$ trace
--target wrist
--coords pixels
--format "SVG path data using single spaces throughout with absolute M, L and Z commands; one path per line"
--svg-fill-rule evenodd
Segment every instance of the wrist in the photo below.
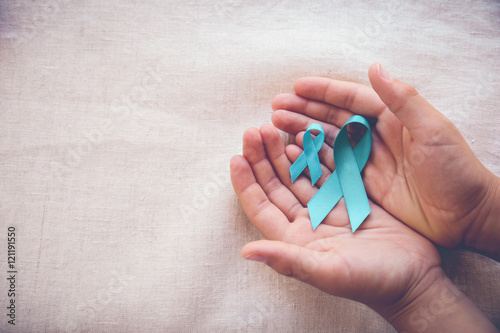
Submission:
M 393 305 L 392 311 L 386 312 L 378 312 L 399 332 L 440 332 L 444 331 L 455 332 L 498 332 L 492 324 L 482 313 L 453 283 L 450 279 L 446 277 L 443 270 L 440 267 L 426 275 L 418 285 L 411 289 L 398 303 Z
M 472 225 L 466 233 L 464 240 L 464 245 L 469 248 L 489 256 L 496 260 L 500 260 L 500 178 L 492 174 L 487 185 L 488 186 L 487 193 L 480 208 L 479 213 Z
M 432 287 L 441 284 L 441 281 L 447 278 L 442 268 L 440 267 L 436 267 L 423 276 L 415 285 L 408 288 L 405 294 L 392 304 L 381 309 L 373 309 L 378 313 L 399 331 L 403 330 L 404 323 L 407 321 L 416 322 L 418 327 L 419 322 L 419 313 L 415 312 L 423 305 L 425 299 L 429 298 L 430 291 Z M 424 318 L 429 321 L 428 314 Z

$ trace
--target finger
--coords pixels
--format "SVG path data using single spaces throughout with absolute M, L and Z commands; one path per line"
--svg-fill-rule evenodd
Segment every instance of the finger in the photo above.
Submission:
M 301 114 L 326 123 L 341 127 L 348 119 L 354 115 L 353 112 L 339 108 L 333 105 L 309 99 L 293 94 L 281 94 L 276 96 L 275 96 L 272 102 L 272 107 L 274 111 L 281 110 L 286 110 Z
M 285 152 L 285 146 L 278 132 L 274 126 L 270 124 L 265 124 L 260 129 L 266 152 L 270 162 L 276 174 L 281 181 L 282 186 L 286 187 L 289 192 L 295 199 L 292 204 L 291 199 L 285 198 L 279 198 L 271 200 L 289 217 L 291 221 L 295 220 L 298 216 L 308 216 L 306 205 L 312 196 L 316 193 L 317 189 L 311 185 L 310 180 L 303 178 L 292 183 L 290 173 L 290 167 L 292 163 L 288 158 Z
M 273 156 L 281 161 L 281 167 L 283 167 L 283 157 L 286 158 L 284 151 L 284 145 L 277 131 L 274 138 L 268 138 L 267 151 L 260 131 L 255 128 L 250 128 L 244 133 L 243 142 L 243 154 L 248 161 L 252 169 L 254 175 L 258 183 L 264 191 L 272 203 L 283 212 L 290 222 L 295 220 L 298 215 L 305 210 L 304 206 L 283 183 L 276 173 L 269 156 Z M 285 175 L 282 171 L 281 177 L 287 184 L 291 182 L 289 173 Z
M 276 110 L 272 116 L 272 123 L 278 128 L 290 134 L 299 135 L 301 132 L 306 131 L 309 126 L 314 123 L 319 124 L 322 126 L 325 132 L 325 141 L 328 145 L 333 146 L 336 136 L 340 130 L 338 126 L 314 120 L 307 116 L 286 110 Z M 356 124 L 350 124 L 347 129 L 350 136 L 353 135 L 362 135 L 365 131 L 364 126 Z M 352 114 L 351 112 L 350 115 L 346 115 L 345 119 L 341 119 L 347 121 Z M 339 123 L 341 127 L 345 123 Z
M 290 223 L 286 217 L 271 201 L 257 182 L 247 160 L 242 156 L 235 156 L 231 159 L 230 166 L 230 171 L 233 187 L 246 214 L 251 222 L 263 236 L 269 239 L 282 239 Z
M 325 134 L 325 142 L 333 147 L 333 143 L 340 129 L 337 126 L 326 123 L 295 112 L 284 110 L 276 110 L 272 115 L 272 121 L 275 126 L 281 130 L 290 134 L 295 135 L 302 131 L 306 131 L 309 126 L 314 123 L 322 126 L 324 130 Z
M 368 197 L 378 203 L 382 204 L 393 184 L 397 166 L 393 156 L 384 146 L 377 142 L 379 139 L 376 135 L 374 138 L 374 147 L 379 147 L 371 155 L 363 171 L 363 181 Z M 350 225 L 344 200 L 342 198 L 327 216 L 317 230 L 320 230 L 324 225 L 339 227 L 346 227 L 350 231 Z M 333 152 L 330 147 L 323 145 L 328 148 L 328 152 L 325 156 L 320 158 L 322 171 L 322 175 L 315 185 L 320 189 L 331 175 L 335 169 L 333 157 Z M 285 147 L 285 151 L 290 161 L 294 161 L 302 154 L 303 150 L 298 146 L 292 144 Z M 307 167 L 303 172 L 304 177 L 300 177 L 296 180 L 311 178 Z M 301 194 L 293 193 L 297 196 Z M 363 225 L 367 225 L 366 221 Z M 315 194 L 318 191 L 314 190 Z
M 413 139 L 421 143 L 426 142 L 429 138 L 429 133 L 433 133 L 437 128 L 443 128 L 443 124 L 450 125 L 450 121 L 422 97 L 418 93 L 415 88 L 410 85 L 392 78 L 380 64 L 376 63 L 369 68 L 369 77 L 373 88 L 380 98 L 408 130 Z
M 269 266 L 274 270 L 280 274 L 300 280 L 332 294 L 337 294 L 343 291 L 352 277 L 348 276 L 351 274 L 349 267 L 339 251 L 334 250 L 331 248 L 327 251 L 320 252 L 296 245 L 278 241 L 268 241 L 262 240 L 249 243 L 242 250 L 242 255 L 245 259 L 262 262 Z M 342 295 L 343 296 L 350 293 L 348 292 Z
M 323 145 L 318 154 L 320 161 L 324 165 L 331 171 L 335 170 L 335 164 L 333 152 L 332 145 L 327 144 L 323 144 Z M 387 150 L 382 148 L 383 147 L 382 143 L 377 135 L 373 135 L 373 148 L 384 153 L 384 157 L 392 158 L 392 154 L 387 155 Z M 298 147 L 302 150 L 303 148 L 303 140 L 304 132 L 301 132 L 296 135 L 295 141 Z M 356 141 L 349 132 L 349 136 L 351 143 Z M 382 147 L 378 150 L 378 146 Z
M 373 138 L 372 151 L 363 171 L 363 180 L 368 197 L 377 203 L 382 205 L 387 197 L 390 191 L 394 189 L 394 184 L 398 182 L 397 179 L 398 175 L 397 164 L 395 157 L 388 147 L 383 144 L 378 136 L 374 135 Z
M 380 118 L 372 132 L 373 139 L 371 156 L 367 165 L 363 171 L 367 179 L 366 187 L 368 196 L 378 203 L 382 203 L 386 197 L 397 176 L 397 169 L 396 164 L 401 162 L 396 156 L 402 156 L 401 125 L 399 121 L 391 112 L 387 111 Z M 302 144 L 303 133 L 314 121 L 309 117 L 293 112 L 283 110 L 279 110 L 274 112 L 272 120 L 276 127 L 296 135 L 296 142 L 301 148 Z M 320 151 L 320 159 L 323 165 L 327 166 L 330 171 L 335 170 L 335 164 L 331 148 L 340 129 L 333 125 L 319 122 L 323 127 L 325 131 L 325 144 Z M 295 195 L 304 206 L 312 197 L 310 191 L 304 190 L 308 192 L 298 191 L 293 191 Z M 292 162 L 297 159 L 300 154 L 298 152 L 296 156 L 290 155 L 287 150 L 287 156 Z M 304 182 L 306 177 L 299 177 L 296 182 L 299 181 Z M 379 134 L 381 129 L 385 135 Z M 304 174 L 308 175 L 307 167 Z M 324 172 L 321 178 L 324 178 Z
M 386 108 L 386 106 L 375 92 L 370 87 L 351 82 L 341 81 L 318 77 L 305 77 L 296 81 L 294 87 L 296 94 L 307 99 L 311 99 L 321 102 L 330 104 L 338 108 L 344 109 L 363 116 L 377 118 Z
M 367 92 L 357 93 L 356 100 L 371 96 L 367 98 L 368 104 L 367 109 L 362 108 L 366 106 L 360 101 L 352 102 L 354 108 L 349 111 L 332 106 L 330 110 L 327 104 L 315 101 L 310 101 L 311 105 L 319 104 L 323 106 L 323 113 L 318 106 L 313 106 L 314 111 L 306 111 L 307 105 L 305 97 L 288 94 L 277 95 L 273 101 L 273 107 L 272 122 L 279 129 L 291 134 L 295 135 L 301 131 L 305 131 L 311 123 L 320 123 L 325 130 L 325 142 L 332 146 L 340 127 L 353 115 L 357 113 L 361 115 L 369 116 L 373 116 L 377 115 L 378 120 L 374 127 L 377 130 L 382 141 L 390 150 L 395 155 L 401 155 L 402 151 L 402 146 L 400 135 L 403 128 L 401 123 L 393 113 L 389 111 L 385 105 L 377 95 L 377 101 L 373 101 L 373 96 L 377 94 L 370 88 L 352 83 L 339 81 L 340 87 L 345 83 L 349 85 L 359 86 L 370 89 L 372 92 Z M 305 84 L 310 84 L 306 81 L 318 81 L 313 78 L 304 78 Z M 310 91 L 310 96 L 318 98 L 319 93 Z M 316 82 L 311 88 L 319 86 L 319 89 L 326 89 Z M 339 110 L 339 113 L 335 116 L 334 110 Z M 343 90 L 351 91 L 347 88 Z M 341 99 L 338 95 L 336 99 Z
M 368 197 L 378 203 L 382 203 L 387 194 L 390 190 L 397 172 L 396 162 L 392 153 L 379 142 L 378 136 L 373 136 L 373 148 L 368 161 L 363 171 L 363 179 Z M 319 153 L 323 173 L 316 185 L 319 189 L 335 169 L 335 163 L 333 155 L 333 149 L 324 144 Z M 301 148 L 302 138 L 298 136 L 297 141 L 298 146 L 290 144 L 286 147 L 285 151 L 290 161 L 295 161 L 303 151 Z M 303 172 L 305 176 L 310 178 L 307 167 Z M 345 205 L 342 199 L 338 204 Z M 335 225 L 339 225 L 337 222 Z

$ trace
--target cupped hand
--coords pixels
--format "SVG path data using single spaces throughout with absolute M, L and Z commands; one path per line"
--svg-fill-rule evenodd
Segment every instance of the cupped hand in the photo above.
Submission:
M 415 89 L 409 85 L 391 78 L 379 64 L 373 64 L 369 71 L 369 77 L 373 88 L 359 84 L 322 78 L 302 78 L 295 83 L 295 94 L 284 94 L 276 96 L 272 103 L 274 111 L 272 120 L 276 127 L 288 133 L 297 135 L 297 143 L 301 146 L 303 133 L 311 123 L 320 123 L 325 130 L 326 138 L 321 157 L 334 169 L 333 154 L 331 148 L 339 129 L 352 115 L 357 114 L 377 119 L 373 129 L 373 145 L 370 159 L 364 170 L 364 182 L 369 197 L 394 216 L 438 244 L 445 247 L 455 247 L 462 243 L 472 245 L 483 228 L 490 206 L 494 204 L 495 191 L 500 191 L 499 180 L 479 162 L 458 130 L 449 120 L 419 95 Z
M 266 239 L 249 243 L 242 249 L 242 255 L 248 259 L 264 262 L 279 273 L 301 280 L 331 294 L 363 302 L 387 317 L 415 298 L 437 279 L 442 278 L 444 274 L 440 266 L 440 257 L 434 246 L 427 240 L 397 220 L 371 201 L 372 212 L 356 232 L 352 234 L 343 198 L 318 228 L 313 232 L 306 204 L 331 173 L 332 164 L 324 160 L 323 175 L 314 187 L 306 177 L 300 177 L 292 184 L 288 167 L 301 154 L 301 149 L 296 146 L 285 147 L 277 130 L 269 123 L 260 129 L 250 128 L 245 132 L 243 140 L 243 156 L 235 156 L 231 161 L 231 177 L 234 189 L 248 218 Z

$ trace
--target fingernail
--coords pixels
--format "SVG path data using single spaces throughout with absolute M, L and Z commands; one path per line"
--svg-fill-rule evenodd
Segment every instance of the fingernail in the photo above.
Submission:
M 391 80 L 391 77 L 388 72 L 384 69 L 382 65 L 378 64 L 377 65 L 379 74 L 382 78 L 387 80 Z
M 266 258 L 260 255 L 258 255 L 254 254 L 244 258 L 247 260 L 249 260 L 259 262 L 265 263 L 267 262 Z

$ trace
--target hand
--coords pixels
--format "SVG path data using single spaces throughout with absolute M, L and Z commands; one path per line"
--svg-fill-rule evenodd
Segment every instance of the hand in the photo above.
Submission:
M 325 130 L 326 136 L 321 158 L 333 165 L 331 148 L 338 130 L 352 115 L 357 114 L 377 119 L 373 132 L 372 155 L 364 170 L 364 182 L 369 197 L 401 221 L 443 247 L 455 247 L 462 243 L 494 255 L 499 256 L 500 228 L 498 222 L 498 214 L 491 213 L 499 210 L 500 192 L 500 181 L 479 162 L 456 127 L 419 95 L 413 87 L 391 78 L 379 64 L 373 64 L 368 74 L 373 88 L 349 82 L 336 81 L 324 78 L 302 78 L 295 83 L 295 94 L 277 95 L 273 101 L 273 122 L 280 130 L 297 135 L 297 143 L 301 146 L 303 133 L 312 122 L 320 123 Z M 478 240 L 486 238 L 490 238 L 483 243 Z
M 496 330 L 476 307 L 446 278 L 440 264 L 440 258 L 434 246 L 427 240 L 394 218 L 374 203 L 370 203 L 372 212 L 356 232 L 352 234 L 344 202 L 340 201 L 319 227 L 313 232 L 306 204 L 317 191 L 305 177 L 300 177 L 292 185 L 289 172 L 290 161 L 285 152 L 285 147 L 276 129 L 271 125 L 265 125 L 259 130 L 251 127 L 245 132 L 243 140 L 243 156 L 235 156 L 231 161 L 231 177 L 235 191 L 250 221 L 267 239 L 249 243 L 242 249 L 242 255 L 247 259 L 264 262 L 278 272 L 310 284 L 328 293 L 362 302 L 371 307 L 394 325 L 396 329 L 422 332 L 456 328 L 461 330 L 480 329 L 492 332 Z M 302 152 L 297 146 L 290 146 L 286 151 L 294 161 Z M 323 185 L 330 173 L 325 167 L 317 186 Z M 437 313 L 432 309 L 442 303 L 446 311 Z
M 242 251 L 243 257 L 264 261 L 279 273 L 297 278 L 331 294 L 357 300 L 380 310 L 398 301 L 408 290 L 419 289 L 422 282 L 431 283 L 443 274 L 440 265 L 440 258 L 435 248 L 430 242 L 395 219 L 375 204 L 371 203 L 372 213 L 356 232 L 352 233 L 343 199 L 339 202 L 332 212 L 317 229 L 313 232 L 306 204 L 319 188 L 311 186 L 310 181 L 302 177 L 291 183 L 289 169 L 291 163 L 285 153 L 285 147 L 276 129 L 271 125 L 265 125 L 259 130 L 252 128 L 245 132 L 243 140 L 243 156 L 235 156 L 231 161 L 231 177 L 235 191 L 250 221 L 268 239 L 247 244 Z M 320 186 L 329 175 L 329 170 L 324 170 L 324 174 L 318 182 Z M 300 148 L 290 153 L 297 159 Z

